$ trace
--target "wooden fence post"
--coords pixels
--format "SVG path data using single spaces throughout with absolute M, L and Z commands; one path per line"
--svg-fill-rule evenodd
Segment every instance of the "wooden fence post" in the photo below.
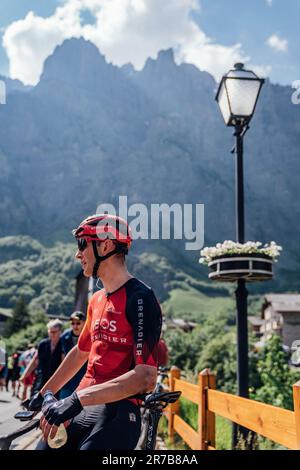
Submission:
M 214 389 L 216 388 L 215 376 L 211 373 L 209 369 L 205 369 L 198 375 L 199 392 L 198 419 L 199 448 L 201 450 L 207 450 L 210 446 L 215 448 L 215 414 L 209 411 L 208 412 L 207 395 L 207 391 L 209 388 Z
M 174 439 L 174 416 L 175 414 L 179 415 L 179 408 L 180 410 L 179 399 L 178 401 L 169 405 L 168 433 L 168 437 L 172 443 Z M 180 369 L 175 366 L 172 366 L 170 371 L 169 374 L 169 387 L 170 391 L 174 391 L 175 389 L 175 379 L 180 379 Z
M 215 413 L 211 412 L 212 411 L 207 411 L 208 432 L 207 434 L 208 446 L 209 447 L 210 446 L 215 448 L 216 444 L 216 438 L 215 433 L 216 435 Z M 209 381 L 209 389 L 211 389 L 215 390 L 216 388 L 216 376 L 212 373 L 209 371 L 208 379 Z
M 297 449 L 300 449 L 300 381 L 297 382 L 297 383 L 293 385 L 293 397 L 294 403 L 295 423 L 296 433 Z

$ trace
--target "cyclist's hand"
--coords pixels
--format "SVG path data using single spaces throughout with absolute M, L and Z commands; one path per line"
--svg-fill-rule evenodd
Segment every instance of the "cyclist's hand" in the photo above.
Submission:
M 40 411 L 42 407 L 43 401 L 44 400 L 42 395 L 38 392 L 32 397 L 28 405 L 28 410 L 33 411 Z
M 47 408 L 44 414 L 45 419 L 50 426 L 54 425 L 57 426 L 73 418 L 81 412 L 83 408 L 79 399 L 75 391 L 72 395 L 64 399 L 57 401 L 51 405 Z
M 42 431 L 43 435 L 43 440 L 47 441 L 49 434 L 52 439 L 55 437 L 55 436 L 58 429 L 58 426 L 52 425 L 54 426 L 49 425 L 44 416 L 42 416 L 40 420 L 40 427 Z M 67 421 L 68 422 L 63 423 L 66 429 L 68 427 L 71 422 L 71 420 Z

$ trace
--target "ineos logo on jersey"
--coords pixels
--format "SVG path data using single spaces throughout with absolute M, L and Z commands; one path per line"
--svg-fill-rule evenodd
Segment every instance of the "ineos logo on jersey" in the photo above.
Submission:
M 104 318 L 104 319 L 99 320 L 99 319 L 95 321 L 93 328 L 94 331 L 98 330 L 101 325 L 101 327 L 102 329 L 108 331 L 112 333 L 117 331 L 116 320 L 110 320 L 110 321 Z
M 116 332 L 117 330 L 116 325 L 116 321 L 114 320 L 108 321 L 107 319 L 103 319 L 101 322 L 101 327 L 105 330 L 107 330 L 111 332 Z

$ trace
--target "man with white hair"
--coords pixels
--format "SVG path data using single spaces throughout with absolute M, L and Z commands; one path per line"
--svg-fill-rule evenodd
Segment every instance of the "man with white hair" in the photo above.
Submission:
M 58 319 L 54 319 L 47 323 L 48 333 L 48 338 L 43 339 L 39 344 L 37 353 L 36 354 L 28 365 L 19 381 L 23 382 L 26 377 L 30 375 L 32 371 L 36 369 L 36 379 L 32 387 L 31 396 L 42 388 L 42 387 L 54 373 L 61 363 L 64 358 L 61 340 L 61 336 L 63 325 L 62 321 Z

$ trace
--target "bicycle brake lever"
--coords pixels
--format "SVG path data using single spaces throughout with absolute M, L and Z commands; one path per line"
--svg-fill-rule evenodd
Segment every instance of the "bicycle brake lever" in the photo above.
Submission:
M 32 420 L 36 413 L 35 411 L 18 411 L 14 416 L 15 419 L 17 419 L 21 421 L 28 421 Z

